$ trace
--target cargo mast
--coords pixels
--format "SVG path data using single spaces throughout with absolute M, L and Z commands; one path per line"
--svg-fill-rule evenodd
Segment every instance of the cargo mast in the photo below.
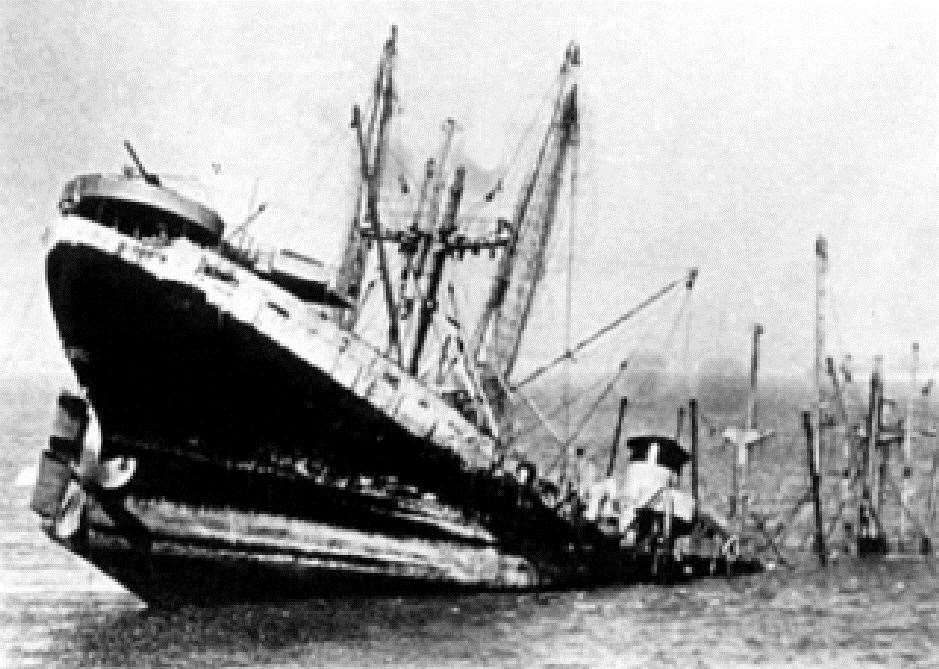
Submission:
M 371 240 L 375 245 L 378 268 L 383 286 L 389 325 L 389 348 L 400 357 L 400 346 L 393 288 L 390 280 L 378 213 L 385 147 L 387 143 L 387 124 L 392 114 L 395 97 L 393 73 L 396 50 L 397 28 L 392 26 L 390 37 L 386 40 L 374 86 L 373 102 L 367 128 L 363 134 L 361 113 L 358 105 L 354 106 L 351 125 L 355 132 L 360 155 L 360 173 L 356 210 L 349 227 L 343 255 L 337 277 L 337 292 L 348 297 L 354 306 L 338 313 L 337 320 L 344 329 L 350 330 L 355 326 L 359 313 L 360 288 L 365 270 L 367 253 Z

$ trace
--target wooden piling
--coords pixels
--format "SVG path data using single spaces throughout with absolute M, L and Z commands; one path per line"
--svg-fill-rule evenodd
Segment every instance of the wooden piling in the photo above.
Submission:
M 737 517 L 737 510 L 739 493 L 738 462 L 738 455 L 739 445 L 734 441 L 731 456 L 731 476 L 731 489 L 729 497 L 729 502 L 728 519 L 734 519 Z
M 690 435 L 691 449 L 691 489 L 694 506 L 693 513 L 693 522 L 697 523 L 700 503 L 699 492 L 699 433 L 697 400 L 693 397 L 689 402 Z
M 911 351 L 910 386 L 906 394 L 905 413 L 902 430 L 903 439 L 902 444 L 902 463 L 900 499 L 901 507 L 905 508 L 909 506 L 914 489 L 912 479 L 912 456 L 913 434 L 915 422 L 913 418 L 913 403 L 917 387 L 917 375 L 919 363 L 919 343 L 913 341 Z M 901 512 L 899 518 L 899 536 L 898 543 L 902 547 L 907 535 L 906 514 Z
M 756 430 L 758 425 L 757 406 L 757 396 L 760 356 L 760 338 L 764 333 L 764 328 L 762 324 L 757 323 L 753 325 L 752 335 L 750 380 L 750 384 L 748 394 L 747 417 L 746 428 L 752 430 Z
M 806 439 L 808 468 L 810 477 L 812 498 L 814 506 L 815 526 L 815 546 L 820 564 L 825 565 L 827 560 L 820 496 L 820 483 L 819 464 L 816 459 L 815 438 L 813 427 L 812 412 L 804 411 L 802 415 Z
M 862 498 L 858 508 L 859 515 L 858 554 L 886 553 L 886 539 L 880 526 L 880 516 L 882 508 L 883 490 L 880 478 L 883 467 L 882 451 L 879 447 L 883 397 L 881 380 L 882 360 L 881 356 L 876 356 L 874 367 L 871 377 L 867 422 L 867 432 L 863 454 L 862 481 Z
M 623 424 L 628 405 L 628 398 L 624 395 L 621 399 L 619 409 L 617 421 L 615 428 L 613 440 L 611 447 L 606 476 L 609 477 L 613 475 L 621 437 Z

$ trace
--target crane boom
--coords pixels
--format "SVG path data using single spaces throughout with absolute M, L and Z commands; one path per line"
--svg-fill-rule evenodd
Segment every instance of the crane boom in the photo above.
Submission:
M 514 217 L 511 240 L 502 257 L 485 306 L 468 348 L 473 359 L 479 360 L 484 369 L 484 377 L 508 378 L 514 366 L 536 293 L 544 271 L 545 251 L 554 223 L 564 168 L 571 148 L 578 138 L 577 90 L 574 75 L 579 62 L 579 49 L 574 43 L 567 48 L 561 71 L 559 91 L 555 103 L 550 125 L 543 139 L 535 165 L 521 195 Z

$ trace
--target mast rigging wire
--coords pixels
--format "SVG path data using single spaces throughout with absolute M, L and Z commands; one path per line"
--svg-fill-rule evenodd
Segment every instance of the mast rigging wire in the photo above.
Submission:
M 581 420 L 574 434 L 570 439 L 570 444 L 578 439 L 586 426 L 589 423 L 599 406 L 606 398 L 620 378 L 625 374 L 629 362 L 636 352 L 635 349 L 627 358 L 621 361 L 618 369 L 600 395 Z M 688 301 L 685 300 L 677 312 L 671 327 L 668 332 L 666 340 L 669 344 L 672 341 L 688 305 Z M 654 369 L 647 375 L 646 380 L 652 379 L 656 373 Z
M 506 393 L 522 398 L 534 417 L 536 422 L 557 442 L 560 448 L 548 470 L 554 470 L 564 458 L 565 451 L 569 451 L 569 445 L 575 442 L 592 417 L 588 415 L 582 420 L 574 437 L 568 442 L 560 438 L 551 426 L 551 420 L 559 414 L 564 407 L 560 404 L 548 413 L 539 410 L 533 401 L 515 387 Z M 648 337 L 653 325 L 661 322 L 663 316 L 648 322 L 646 330 L 626 357 L 618 366 L 612 381 L 604 376 L 593 383 L 578 396 L 592 395 L 594 389 L 606 384 L 604 389 L 595 401 L 588 414 L 594 414 L 611 390 L 624 374 L 623 365 L 629 363 L 639 350 L 642 344 Z M 666 348 L 674 337 L 684 309 L 689 299 L 686 295 L 667 331 Z M 515 422 L 517 426 L 512 432 L 504 434 L 504 438 L 513 439 L 524 433 L 530 433 L 535 427 L 519 425 L 520 421 L 516 418 Z M 654 379 L 656 373 L 653 369 L 640 383 L 640 389 L 647 385 Z M 576 399 L 571 398 L 570 405 L 576 404 Z M 500 379 L 500 384 L 504 384 Z
M 653 319 L 646 321 L 645 325 L 641 332 L 635 339 L 635 344 L 629 351 L 627 358 L 631 359 L 648 339 L 654 327 L 661 324 L 664 330 L 664 315 L 660 313 Z M 579 398 L 592 396 L 594 392 L 608 381 L 607 377 L 604 375 L 592 383 L 575 397 L 571 397 L 568 404 L 572 406 L 578 402 Z M 552 419 L 556 418 L 564 408 L 564 403 L 561 402 L 546 413 L 546 417 Z M 524 428 L 519 428 L 518 433 L 524 432 Z
M 555 90 L 560 86 L 562 75 L 559 71 L 554 77 L 548 91 L 543 95 L 540 103 L 529 120 L 520 139 L 515 146 L 511 157 L 506 161 L 504 152 L 501 163 L 496 172 L 497 177 L 492 186 L 487 193 L 492 193 L 494 198 L 502 189 L 499 184 L 504 184 L 508 176 L 517 165 L 517 161 L 523 147 L 528 140 L 545 111 L 554 101 L 556 97 Z
M 564 448 L 560 450 L 548 471 L 556 468 L 563 463 L 565 467 L 565 477 L 567 468 L 570 464 L 569 459 L 564 459 L 565 451 L 569 452 L 570 448 L 579 438 L 585 427 L 591 420 L 599 407 L 625 373 L 629 362 L 635 353 L 635 349 L 627 358 L 621 361 L 617 371 L 607 384 L 603 391 L 583 417 L 574 435 Z M 667 342 L 672 341 L 679 325 L 687 303 L 685 300 L 677 313 L 667 335 Z M 650 388 L 657 372 L 652 369 L 639 384 L 638 391 Z
M 678 279 L 674 280 L 651 295 L 637 305 L 602 327 L 586 338 L 582 340 L 570 350 L 556 357 L 535 370 L 514 385 L 519 388 L 531 382 L 561 362 L 571 357 L 615 329 L 658 300 L 684 281 L 690 291 L 692 287 L 697 274 L 697 269 L 692 269 L 686 275 L 684 279 Z

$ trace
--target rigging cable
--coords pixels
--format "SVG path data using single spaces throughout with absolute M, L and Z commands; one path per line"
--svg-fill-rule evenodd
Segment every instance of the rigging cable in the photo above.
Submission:
M 531 382 L 561 362 L 577 353 L 595 342 L 633 317 L 638 313 L 657 301 L 677 286 L 683 282 L 689 290 L 692 288 L 697 275 L 698 269 L 694 268 L 689 271 L 684 279 L 676 279 L 664 286 L 637 305 L 602 327 L 586 338 L 582 340 L 570 350 L 560 355 L 536 369 L 516 384 L 516 387 L 521 387 Z
M 628 363 L 635 351 L 632 354 L 621 362 L 618 369 L 600 395 L 578 424 L 577 429 L 570 440 L 571 444 L 578 439 L 586 426 L 592 419 L 596 411 L 612 390 L 617 382 L 624 374 L 628 366 Z M 666 341 L 669 345 L 673 340 L 686 309 L 688 302 L 686 299 L 682 304 L 676 315 L 672 325 L 668 332 Z M 640 389 L 650 380 L 655 377 L 656 371 L 652 369 L 640 385 Z
M 664 312 L 658 312 L 656 316 L 645 321 L 643 327 L 638 335 L 635 339 L 635 343 L 626 356 L 629 361 L 637 353 L 642 344 L 650 338 L 651 333 L 656 326 L 660 325 L 664 326 Z M 572 406 L 578 402 L 579 398 L 590 396 L 598 389 L 605 384 L 609 380 L 604 376 L 602 376 L 592 383 L 575 397 L 570 398 L 569 404 Z M 564 403 L 563 401 L 546 413 L 547 418 L 554 419 L 564 410 Z
M 550 420 L 556 417 L 562 411 L 562 406 L 556 406 L 551 412 L 546 414 L 536 408 L 533 401 L 528 398 L 517 388 L 513 388 L 512 393 L 524 399 L 526 404 L 532 411 L 537 423 L 551 435 L 562 449 L 567 448 L 567 443 L 558 436 L 550 424 Z M 643 342 L 647 339 L 654 325 L 659 324 L 664 314 L 660 314 L 657 318 L 647 321 L 643 334 L 639 336 L 635 345 L 630 351 L 623 362 L 628 363 L 638 351 Z M 595 389 L 609 383 L 608 378 L 602 377 L 586 388 L 579 396 L 591 395 Z M 510 436 L 515 436 L 536 429 L 532 427 L 526 428 L 520 425 Z M 549 471 L 556 468 L 558 463 L 562 461 L 564 453 L 559 451 L 551 465 Z M 605 394 L 609 392 L 608 387 L 601 394 L 593 410 L 595 411 Z M 680 319 L 680 313 L 678 313 L 670 330 L 673 335 L 676 325 Z M 624 373 L 619 367 L 615 375 L 620 376 Z M 572 398 L 571 405 L 578 400 Z
M 501 165 L 497 172 L 497 177 L 492 188 L 487 192 L 487 198 L 489 202 L 502 190 L 501 186 L 512 171 L 517 165 L 517 161 L 523 147 L 529 138 L 548 107 L 554 103 L 557 95 L 555 91 L 560 85 L 562 76 L 559 72 L 554 78 L 549 89 L 543 96 L 539 105 L 530 119 L 513 151 L 511 158 L 507 161 L 503 160 L 507 154 L 503 153 Z

